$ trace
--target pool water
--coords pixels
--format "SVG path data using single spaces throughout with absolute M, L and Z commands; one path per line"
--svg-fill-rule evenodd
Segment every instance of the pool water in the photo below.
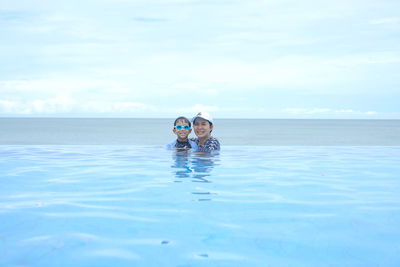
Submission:
M 0 266 L 169 266 L 400 266 L 400 147 L 268 147 L 264 146 L 224 147 L 220 154 L 179 153 L 154 146 L 0 146 Z

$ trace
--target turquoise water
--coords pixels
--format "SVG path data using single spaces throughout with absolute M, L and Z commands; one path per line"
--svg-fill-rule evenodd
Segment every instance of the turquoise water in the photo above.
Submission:
M 400 266 L 400 260 L 400 147 L 309 147 L 225 146 L 220 154 L 213 155 L 167 151 L 157 146 L 0 146 L 0 266 L 193 266 Z

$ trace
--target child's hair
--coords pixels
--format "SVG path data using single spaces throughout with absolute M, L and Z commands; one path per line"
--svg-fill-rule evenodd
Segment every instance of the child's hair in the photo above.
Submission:
M 188 123 L 188 124 L 191 128 L 191 123 L 188 118 L 184 117 L 185 116 L 181 116 L 177 118 L 176 119 L 174 122 L 174 126 L 176 126 L 177 122 L 182 121 L 180 122 Z

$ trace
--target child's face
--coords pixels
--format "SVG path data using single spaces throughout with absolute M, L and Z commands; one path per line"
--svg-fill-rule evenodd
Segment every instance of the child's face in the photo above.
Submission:
M 178 121 L 175 126 L 173 130 L 173 131 L 177 136 L 179 141 L 180 140 L 185 140 L 187 139 L 189 134 L 190 134 L 192 130 L 190 129 L 186 130 L 183 128 L 179 130 L 175 128 L 175 127 L 179 125 L 183 127 L 186 126 L 187 126 L 188 128 L 189 124 L 183 121 Z

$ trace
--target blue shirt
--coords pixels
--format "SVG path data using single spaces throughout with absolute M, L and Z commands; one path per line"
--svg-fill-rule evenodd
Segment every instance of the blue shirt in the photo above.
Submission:
M 182 148 L 190 149 L 190 148 L 196 151 L 198 148 L 198 147 L 197 143 L 192 140 L 189 139 L 187 142 L 181 142 L 177 140 L 174 141 L 166 145 L 166 148 L 169 149 L 184 149 Z

